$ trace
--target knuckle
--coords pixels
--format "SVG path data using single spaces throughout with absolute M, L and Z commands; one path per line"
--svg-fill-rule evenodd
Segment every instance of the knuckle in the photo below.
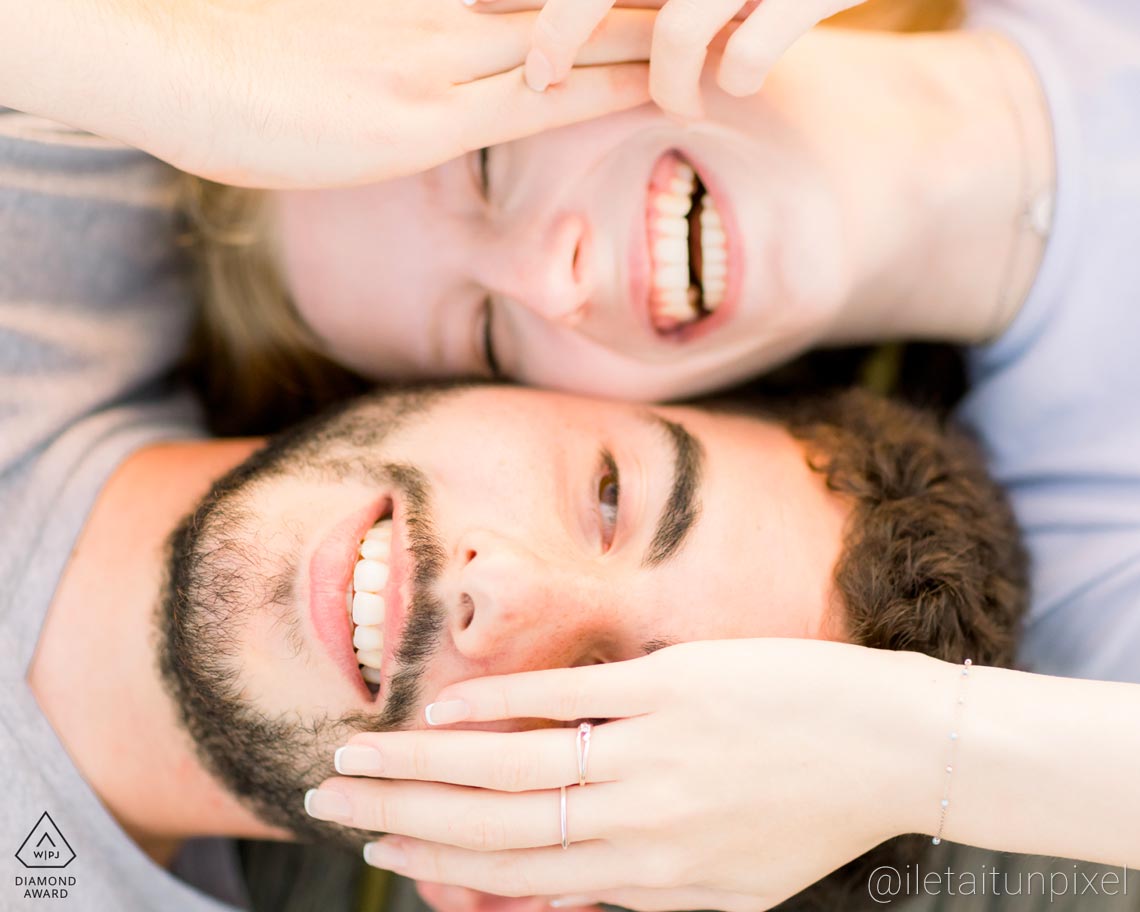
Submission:
M 534 764 L 529 756 L 511 752 L 507 752 L 500 755 L 497 761 L 497 768 L 494 778 L 496 787 L 503 791 L 517 792 L 526 790 L 534 780 Z
M 371 800 L 367 805 L 367 814 L 368 828 L 383 833 L 395 832 L 398 824 L 396 817 L 388 801 L 382 795 Z
M 698 39 L 701 24 L 699 12 L 693 6 L 687 5 L 668 4 L 661 10 L 655 23 L 653 36 L 654 48 L 660 43 L 662 51 L 674 52 L 692 49 L 699 44 Z
M 534 44 L 545 51 L 563 54 L 570 52 L 570 37 L 560 23 L 554 16 L 544 12 L 537 17 L 534 23 L 532 38 Z
M 515 718 L 519 708 L 515 697 L 510 689 L 506 687 L 498 687 L 494 693 L 491 703 L 498 707 L 498 715 L 504 718 Z
M 497 851 L 505 845 L 506 839 L 506 828 L 503 821 L 496 817 L 483 817 L 476 820 L 472 825 L 467 842 L 469 847 L 477 851 Z
M 521 897 L 537 895 L 531 885 L 530 878 L 521 870 L 515 857 L 508 856 L 495 862 L 490 872 L 492 883 L 496 884 L 495 889 L 497 894 L 514 897 Z
M 680 885 L 680 880 L 674 860 L 659 850 L 654 850 L 646 854 L 640 865 L 641 875 L 641 886 L 652 889 L 674 889 Z
M 422 739 L 416 738 L 412 742 L 409 758 L 410 771 L 412 778 L 421 779 L 431 778 L 431 755 L 427 748 L 426 742 Z
M 562 718 L 569 719 L 577 718 L 580 712 L 579 708 L 585 704 L 584 694 L 580 685 L 572 685 L 566 687 L 557 700 L 559 712 Z

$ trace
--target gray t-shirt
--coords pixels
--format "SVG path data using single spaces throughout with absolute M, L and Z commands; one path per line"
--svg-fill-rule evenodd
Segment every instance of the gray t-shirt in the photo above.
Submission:
M 173 172 L 144 155 L 104 140 L 0 108 L 0 762 L 5 799 L 0 821 L 0 909 L 157 910 L 216 912 L 233 908 L 213 901 L 152 863 L 123 833 L 76 770 L 28 689 L 26 676 L 43 621 L 74 542 L 97 494 L 111 472 L 133 451 L 154 441 L 198 435 L 197 408 L 187 395 L 167 387 L 166 377 L 183 348 L 191 314 L 185 272 L 175 244 Z M 71 850 L 75 859 L 62 868 L 24 866 L 64 861 Z

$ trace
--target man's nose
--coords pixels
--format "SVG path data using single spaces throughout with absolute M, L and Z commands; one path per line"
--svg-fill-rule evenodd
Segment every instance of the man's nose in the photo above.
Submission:
M 457 557 L 460 564 L 450 617 L 452 638 L 457 650 L 471 661 L 527 657 L 534 662 L 556 661 L 569 664 L 584 658 L 605 625 L 606 586 L 586 567 L 540 556 L 528 543 L 490 531 L 472 531 L 460 539 Z
M 540 226 L 528 225 L 499 238 L 498 243 L 504 245 L 499 256 L 489 257 L 486 265 L 490 267 L 483 283 L 489 290 L 531 310 L 543 319 L 567 326 L 574 326 L 584 317 L 590 292 L 590 229 L 584 217 L 574 213 L 564 213 Z

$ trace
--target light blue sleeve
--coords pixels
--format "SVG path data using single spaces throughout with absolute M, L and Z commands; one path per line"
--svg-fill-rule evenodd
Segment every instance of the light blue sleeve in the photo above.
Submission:
M 1132 0 L 998 0 L 973 5 L 972 25 L 1003 31 L 1023 46 L 1039 73 L 1049 101 L 1057 149 L 1058 175 L 1055 221 L 1039 276 L 1021 312 L 1001 339 L 970 354 L 972 389 L 960 413 L 982 436 L 997 477 L 1009 490 L 1033 559 L 1033 606 L 1022 653 L 1023 663 L 1042 672 L 1140 682 L 1140 4 Z

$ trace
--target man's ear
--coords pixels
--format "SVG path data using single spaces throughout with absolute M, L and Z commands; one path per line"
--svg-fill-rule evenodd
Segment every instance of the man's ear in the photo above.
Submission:
M 416 887 L 422 899 L 437 912 L 551 912 L 548 897 L 524 897 L 520 898 L 502 897 L 465 888 L 418 881 Z

